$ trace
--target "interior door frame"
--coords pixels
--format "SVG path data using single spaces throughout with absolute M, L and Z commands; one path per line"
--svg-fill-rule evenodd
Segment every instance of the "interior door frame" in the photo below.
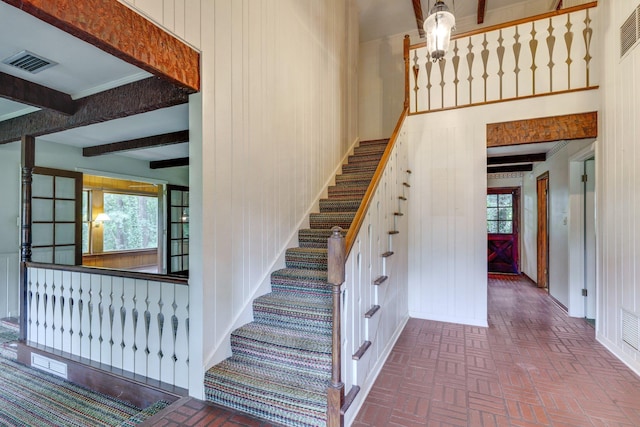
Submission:
M 521 214 L 520 209 L 521 187 L 492 187 L 487 189 L 487 194 L 512 194 L 513 198 L 512 202 L 513 214 L 512 224 L 513 228 L 514 242 L 513 246 L 515 254 L 515 264 L 519 275 L 521 273 L 520 252 L 520 224 Z
M 537 210 L 537 240 L 537 287 L 549 289 L 549 229 L 548 225 L 549 221 L 548 198 L 550 176 L 548 170 L 536 178 Z M 545 191 L 540 191 L 542 187 Z

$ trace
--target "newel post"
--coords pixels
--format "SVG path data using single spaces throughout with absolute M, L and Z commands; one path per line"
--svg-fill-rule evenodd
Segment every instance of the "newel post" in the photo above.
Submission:
M 19 339 L 23 341 L 27 339 L 27 298 L 28 280 L 26 263 L 31 261 L 32 253 L 32 188 L 33 170 L 35 166 L 35 137 L 27 135 L 22 137 L 21 158 L 22 169 L 21 216 L 21 260 L 19 273 L 20 287 L 20 307 L 19 326 L 20 328 Z
M 409 108 L 410 98 L 410 68 L 409 64 L 410 42 L 410 36 L 405 34 L 403 41 L 403 50 L 405 70 L 405 89 L 404 93 L 405 97 L 404 102 L 404 108 L 407 109 Z
M 327 423 L 327 427 L 339 427 L 343 425 L 344 421 L 341 411 L 344 399 L 344 384 L 341 380 L 341 286 L 345 280 L 345 254 L 346 250 L 345 241 L 340 227 L 332 227 L 332 236 L 328 238 L 328 282 L 334 286 L 332 291 L 333 303 L 332 332 L 332 371 L 331 384 L 328 390 Z

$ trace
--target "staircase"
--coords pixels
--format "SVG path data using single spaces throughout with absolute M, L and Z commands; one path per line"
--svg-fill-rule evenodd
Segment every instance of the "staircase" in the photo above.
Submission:
M 320 213 L 312 213 L 309 218 L 310 228 L 299 230 L 299 247 L 287 249 L 285 257 L 286 268 L 273 272 L 271 278 L 272 292 L 255 299 L 253 303 L 254 321 L 234 331 L 231 335 L 232 356 L 205 373 L 205 395 L 207 400 L 274 422 L 290 426 L 326 426 L 327 388 L 330 382 L 332 362 L 331 346 L 332 316 L 331 286 L 327 282 L 327 241 L 333 226 L 343 227 L 345 234 L 353 219 L 389 140 L 374 140 L 360 143 L 335 179 L 336 185 L 328 188 L 328 199 L 319 200 Z

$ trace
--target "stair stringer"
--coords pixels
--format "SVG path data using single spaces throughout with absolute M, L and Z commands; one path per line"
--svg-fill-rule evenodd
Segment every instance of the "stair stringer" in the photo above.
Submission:
M 342 374 L 346 392 L 360 388 L 349 407 L 344 408 L 345 425 L 351 425 L 409 318 L 408 303 L 408 205 L 411 201 L 410 187 L 404 184 L 410 182 L 407 129 L 406 125 L 400 129 L 392 151 L 366 215 L 346 262 L 347 277 L 343 288 L 342 327 Z M 368 350 L 355 361 L 352 357 L 366 342 L 370 342 Z M 375 305 L 381 306 L 369 319 L 363 315 Z M 379 276 L 388 276 L 388 279 L 379 284 L 373 284 Z M 394 255 L 382 257 L 390 252 Z M 398 211 L 405 215 L 395 215 Z M 389 234 L 391 230 L 399 233 Z
M 282 246 L 277 256 L 273 261 L 265 272 L 255 290 L 247 299 L 241 310 L 225 332 L 220 340 L 215 344 L 214 349 L 204 360 L 204 371 L 219 363 L 223 360 L 231 356 L 231 350 L 230 337 L 232 332 L 238 328 L 252 321 L 253 321 L 253 301 L 258 297 L 266 294 L 272 291 L 271 286 L 271 274 L 282 267 L 285 263 L 285 255 L 287 249 L 298 246 L 298 230 L 309 227 L 309 218 L 311 213 L 319 211 L 319 203 L 320 199 L 327 197 L 329 187 L 335 184 L 335 176 L 340 173 L 349 156 L 353 154 L 355 148 L 360 142 L 359 138 L 356 138 L 342 158 L 337 166 L 324 184 L 323 187 L 295 227 L 289 237 L 286 244 Z

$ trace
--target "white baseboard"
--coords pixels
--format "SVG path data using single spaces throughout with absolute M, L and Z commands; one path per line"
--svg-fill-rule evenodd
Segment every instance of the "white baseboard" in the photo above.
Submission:
M 424 312 L 410 311 L 409 313 L 410 317 L 415 318 L 426 320 L 430 320 L 449 323 L 461 324 L 473 326 L 484 327 L 488 327 L 487 318 L 483 319 L 462 317 L 438 314 L 434 313 Z
M 636 375 L 640 376 L 640 360 L 630 355 L 625 353 L 623 349 L 618 346 L 613 342 L 609 340 L 605 337 L 597 333 L 596 336 L 596 340 L 601 344 L 617 358 L 633 371 Z

